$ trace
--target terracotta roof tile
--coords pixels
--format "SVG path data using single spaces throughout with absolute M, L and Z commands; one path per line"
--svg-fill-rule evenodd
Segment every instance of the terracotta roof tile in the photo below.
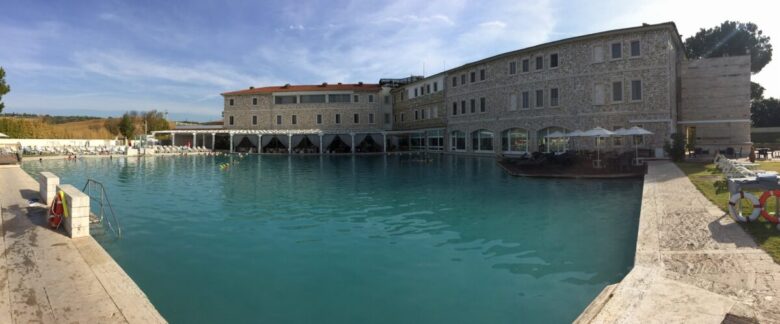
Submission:
M 274 86 L 255 88 L 233 91 L 222 93 L 222 95 L 237 95 L 260 94 L 270 94 L 274 92 L 292 92 L 315 91 L 347 91 L 370 92 L 375 92 L 381 90 L 381 86 L 378 84 L 324 84 L 322 85 L 296 85 Z

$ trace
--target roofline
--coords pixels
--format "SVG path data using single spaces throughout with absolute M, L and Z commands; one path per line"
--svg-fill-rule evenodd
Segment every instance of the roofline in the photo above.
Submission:
M 374 92 L 375 89 L 367 89 L 373 87 L 380 89 L 384 88 L 377 83 L 361 83 L 341 84 L 343 83 L 330 84 L 324 83 L 326 84 L 287 84 L 292 87 L 321 87 L 321 90 L 297 90 L 267 91 L 263 91 L 261 90 L 272 88 L 284 88 L 284 85 L 280 86 L 271 86 L 261 87 L 230 91 L 220 93 L 221 96 L 230 95 L 271 95 L 275 93 L 292 92 L 323 92 L 342 91 L 365 92 Z M 356 89 L 342 90 L 327 89 L 328 86 L 352 86 Z M 240 93 L 243 92 L 250 92 L 254 90 L 258 92 L 252 93 Z M 365 90 L 360 88 L 365 87 Z
M 584 40 L 616 34 L 624 33 L 633 31 L 646 30 L 669 29 L 674 32 L 674 39 L 685 54 L 685 47 L 675 23 L 672 21 L 655 24 L 651 24 L 634 27 L 623 28 L 577 36 L 558 40 L 528 47 L 503 53 L 476 61 L 468 63 L 462 65 L 439 73 L 444 73 L 448 74 L 453 71 L 478 65 L 509 56 L 537 50 L 544 48 L 571 42 Z

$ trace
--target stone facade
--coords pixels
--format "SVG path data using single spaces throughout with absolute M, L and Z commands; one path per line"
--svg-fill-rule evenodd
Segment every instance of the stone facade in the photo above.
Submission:
M 750 85 L 749 56 L 687 61 L 679 34 L 673 22 L 608 31 L 566 39 L 498 55 L 458 67 L 424 78 L 411 78 L 407 83 L 393 84 L 394 88 L 371 85 L 367 88 L 350 87 L 347 92 L 324 89 L 293 93 L 286 87 L 274 87 L 285 94 L 303 95 L 315 93 L 348 93 L 360 96 L 359 102 L 310 104 L 274 104 L 275 91 L 261 94 L 247 94 L 247 90 L 225 94 L 225 129 L 285 130 L 318 129 L 330 132 L 390 132 L 394 136 L 428 136 L 428 132 L 444 133 L 444 147 L 448 152 L 456 142 L 449 137 L 454 134 L 465 134 L 465 148 L 457 152 L 490 154 L 504 152 L 502 145 L 512 141 L 501 139 L 509 129 L 514 134 L 525 134 L 525 151 L 550 150 L 550 145 L 544 135 L 554 130 L 569 131 L 602 127 L 610 130 L 640 126 L 655 134 L 643 137 L 640 145 L 663 156 L 662 147 L 672 134 L 697 123 L 695 141 L 718 150 L 725 145 L 736 147 L 749 142 L 749 91 Z M 607 139 L 602 147 L 609 150 L 627 150 L 633 147 L 628 139 Z M 476 133 L 485 136 L 493 148 L 476 152 L 473 137 Z M 580 148 L 593 148 L 595 140 L 581 137 L 570 142 Z M 359 123 L 353 123 L 354 114 L 359 114 Z M 341 123 L 334 122 L 336 114 L 341 115 Z M 368 95 L 374 95 L 374 103 L 368 103 Z M 316 123 L 317 114 L 322 115 L 322 123 Z M 369 114 L 373 114 L 374 123 L 368 122 Z M 258 116 L 257 124 L 252 123 L 253 116 Z M 277 123 L 276 117 L 281 115 L 282 123 Z M 293 114 L 297 120 L 292 124 Z
M 388 130 L 392 128 L 392 104 L 385 101 L 384 97 L 389 95 L 389 89 L 378 89 L 366 91 L 337 91 L 324 89 L 320 91 L 288 92 L 278 94 L 288 96 L 319 95 L 328 95 L 332 94 L 349 95 L 349 102 L 339 103 L 301 103 L 285 104 L 274 104 L 274 97 L 278 93 L 224 95 L 224 114 L 223 121 L 225 129 L 294 130 L 313 129 L 353 131 L 365 131 Z M 321 123 L 317 123 L 317 115 L 321 115 Z M 354 115 L 359 115 L 356 123 Z M 341 120 L 337 123 L 337 114 Z M 255 116 L 258 122 L 253 123 Z M 234 105 L 229 105 L 232 99 Z M 282 123 L 277 123 L 279 117 Z M 295 115 L 295 123 L 292 122 Z M 231 125 L 231 116 L 233 121 Z
M 687 135 L 692 145 L 712 152 L 732 146 L 737 154 L 740 150 L 745 154 L 749 151 L 750 145 L 750 56 L 740 56 L 692 60 L 684 62 L 681 70 L 682 88 L 682 105 L 684 109 L 680 110 L 678 123 L 680 131 Z

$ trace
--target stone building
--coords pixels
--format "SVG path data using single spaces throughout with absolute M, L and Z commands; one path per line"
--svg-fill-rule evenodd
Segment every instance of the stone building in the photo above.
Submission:
M 318 147 L 327 147 L 337 137 L 353 151 L 367 138 L 379 143 L 373 150 L 419 149 L 474 154 L 511 154 L 540 151 L 560 151 L 571 145 L 590 149 L 596 142 L 592 137 L 566 141 L 544 137 L 556 131 L 565 132 L 603 127 L 610 130 L 639 126 L 652 131 L 653 135 L 631 139 L 618 137 L 600 140 L 600 147 L 610 150 L 627 150 L 638 144 L 657 156 L 663 155 L 663 145 L 675 131 L 687 134 L 690 145 L 711 153 L 721 150 L 747 151 L 750 144 L 750 56 L 688 60 L 674 22 L 607 31 L 565 39 L 505 53 L 462 65 L 428 77 L 413 77 L 402 79 L 382 79 L 379 84 L 348 84 L 252 88 L 224 93 L 224 132 L 231 134 L 231 149 L 239 142 L 259 143 L 260 150 L 276 138 L 290 151 L 306 137 Z M 237 133 L 244 138 L 235 139 Z

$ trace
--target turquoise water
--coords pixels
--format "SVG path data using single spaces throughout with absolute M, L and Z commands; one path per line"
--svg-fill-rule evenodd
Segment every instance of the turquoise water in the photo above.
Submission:
M 106 234 L 97 234 L 96 238 L 138 284 L 166 319 L 174 323 L 571 323 L 604 286 L 618 281 L 632 268 L 642 189 L 642 180 L 561 180 L 516 178 L 505 175 L 492 159 L 443 156 L 428 164 L 410 161 L 407 157 L 362 156 L 324 157 L 251 156 L 243 158 L 191 156 L 177 157 L 93 159 L 26 162 L 23 168 L 33 175 L 46 169 L 60 176 L 63 182 L 82 187 L 88 176 L 104 183 L 121 218 L 123 236 L 119 241 Z M 222 172 L 216 165 L 233 160 L 231 168 Z

